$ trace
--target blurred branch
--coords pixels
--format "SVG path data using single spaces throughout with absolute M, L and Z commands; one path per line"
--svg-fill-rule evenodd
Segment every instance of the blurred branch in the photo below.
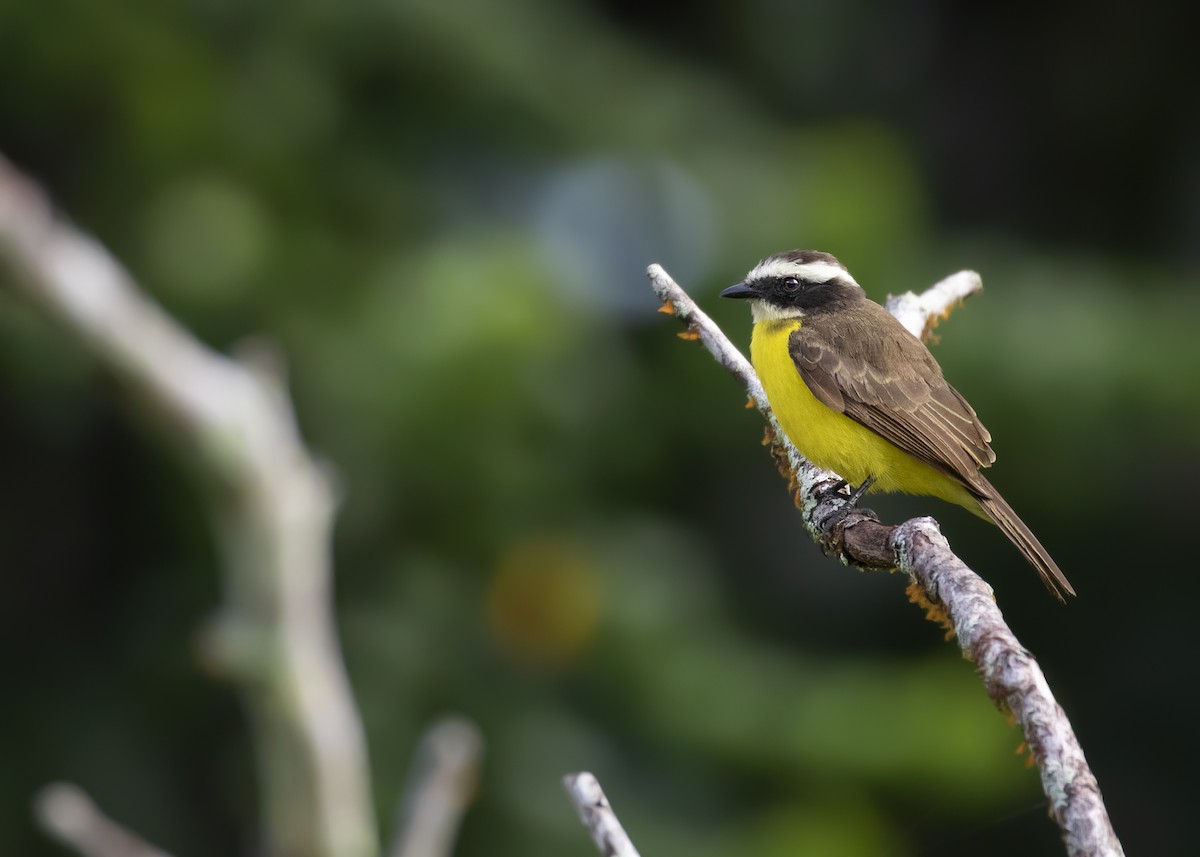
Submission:
M 627 835 L 596 778 L 589 771 L 566 775 L 563 779 L 564 787 L 575 805 L 581 821 L 590 831 L 595 845 L 603 857 L 639 857 L 638 852 Z
M 35 801 L 35 817 L 47 834 L 86 857 L 169 857 L 167 853 L 144 841 L 104 815 L 89 797 L 77 786 L 65 783 L 56 783 L 43 788 Z
M 410 774 L 410 783 L 401 807 L 396 837 L 390 850 L 390 857 L 451 857 L 463 814 L 476 793 L 483 750 L 483 740 L 478 728 L 470 721 L 457 717 L 441 719 L 426 732 L 417 748 L 417 756 Z
M 225 561 L 226 603 L 210 637 L 209 652 L 215 664 L 240 684 L 250 714 L 261 779 L 268 853 L 290 857 L 374 857 L 377 845 L 363 732 L 343 665 L 331 611 L 330 529 L 335 506 L 329 477 L 305 449 L 297 429 L 283 379 L 261 361 L 251 365 L 226 358 L 201 344 L 140 291 L 128 273 L 101 245 L 55 213 L 43 193 L 0 156 L 0 256 L 16 274 L 15 283 L 25 296 L 166 418 L 166 430 L 216 487 L 213 504 Z
M 883 525 L 870 510 L 856 509 L 838 519 L 846 497 L 831 490 L 841 481 L 836 474 L 819 469 L 803 458 L 779 427 L 751 364 L 660 265 L 651 265 L 647 271 L 656 294 L 713 356 L 739 379 L 767 421 L 770 450 L 793 493 L 807 529 L 824 550 L 847 565 L 863 569 L 898 569 L 911 577 L 910 596 L 929 610 L 929 617 L 953 631 L 965 656 L 976 663 L 990 698 L 1002 709 L 1009 710 L 1020 724 L 1040 774 L 1053 816 L 1061 827 L 1069 855 L 1076 857 L 1111 857 L 1124 854 L 1103 804 L 1099 787 L 1062 708 L 1057 704 L 1035 659 L 1020 644 L 1006 624 L 989 586 L 954 554 L 933 518 L 916 518 L 896 526 Z M 979 288 L 977 275 L 963 271 L 938 284 L 921 296 L 905 296 L 888 304 L 908 328 L 923 336 L 928 334 L 931 320 L 944 316 L 956 302 Z

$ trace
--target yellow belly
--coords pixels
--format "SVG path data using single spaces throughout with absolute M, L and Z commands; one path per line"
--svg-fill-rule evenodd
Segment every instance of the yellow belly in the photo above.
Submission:
M 801 377 L 788 352 L 788 338 L 801 324 L 800 320 L 759 322 L 754 327 L 751 346 L 751 359 L 777 419 L 790 440 L 805 457 L 818 466 L 835 472 L 855 486 L 874 476 L 872 491 L 891 491 L 934 496 L 976 511 L 978 505 L 972 495 L 956 480 L 905 452 L 850 418 L 827 407 L 813 395 Z

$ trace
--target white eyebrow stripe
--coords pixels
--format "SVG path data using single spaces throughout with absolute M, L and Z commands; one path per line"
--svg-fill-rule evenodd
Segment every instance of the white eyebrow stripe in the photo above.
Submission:
M 768 259 L 758 264 L 747 276 L 747 281 L 785 277 L 789 276 L 811 282 L 824 282 L 835 278 L 839 278 L 852 284 L 858 286 L 853 277 L 842 267 L 821 261 L 801 264 L 784 259 Z

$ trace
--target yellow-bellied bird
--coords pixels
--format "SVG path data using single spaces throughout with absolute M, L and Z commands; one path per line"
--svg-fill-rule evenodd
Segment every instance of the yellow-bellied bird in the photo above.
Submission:
M 781 426 L 796 448 L 815 465 L 835 471 L 857 487 L 851 503 L 867 491 L 896 491 L 942 498 L 995 523 L 1034 567 L 1052 593 L 1061 600 L 1075 591 L 1047 551 L 980 471 L 995 461 L 990 435 L 966 400 L 945 380 L 940 367 L 926 346 L 880 305 L 870 300 L 845 267 L 830 254 L 809 250 L 794 250 L 770 256 L 751 270 L 743 281 L 721 292 L 722 296 L 749 300 L 754 323 L 750 358 Z

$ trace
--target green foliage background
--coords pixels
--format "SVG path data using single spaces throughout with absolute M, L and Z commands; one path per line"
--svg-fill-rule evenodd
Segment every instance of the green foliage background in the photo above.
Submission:
M 1016 632 L 1037 655 L 1078 731 L 1129 853 L 1178 852 L 1195 802 L 1194 662 L 1189 628 L 1198 594 L 1191 529 L 1199 464 L 1200 133 L 1181 11 L 1022 15 L 945 3 L 635 4 L 544 0 L 268 3 L 0 1 L 0 151 L 41 179 L 75 220 L 101 238 L 174 315 L 216 348 L 262 333 L 283 345 L 306 438 L 341 471 L 337 607 L 349 667 L 368 728 L 379 816 L 388 821 L 419 733 L 436 715 L 456 710 L 480 723 L 489 748 L 483 786 L 462 834 L 462 856 L 592 854 L 557 783 L 567 770 L 595 770 L 645 855 L 1061 854 L 1034 774 L 1015 753 L 1021 738 L 989 704 L 972 670 L 902 596 L 902 579 L 846 573 L 808 544 L 735 385 L 660 314 L 642 275 L 647 262 L 663 262 L 739 343 L 749 338 L 745 307 L 719 305 L 715 293 L 768 253 L 797 245 L 834 251 L 878 300 L 968 266 L 983 273 L 986 291 L 941 327 L 936 356 L 997 437 L 994 480 L 1061 562 L 1081 597 L 1060 609 L 996 531 L 935 502 L 886 497 L 872 504 L 888 518 L 936 513 L 959 552 L 991 581 Z M 214 552 L 195 480 L 120 389 L 7 290 L 0 288 L 0 629 L 5 689 L 0 714 L 0 853 L 56 855 L 30 824 L 31 795 L 54 778 L 81 782 L 109 812 L 179 856 L 255 852 L 256 795 L 243 715 L 227 686 L 204 675 L 196 637 L 219 603 Z

